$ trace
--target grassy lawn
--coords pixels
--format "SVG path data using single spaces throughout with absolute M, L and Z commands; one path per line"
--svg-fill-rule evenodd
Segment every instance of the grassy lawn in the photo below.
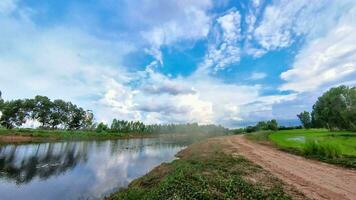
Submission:
M 127 189 L 124 189 L 107 198 L 110 199 L 150 199 L 154 200 L 167 199 L 290 199 L 295 198 L 304 200 L 304 196 L 289 187 L 288 190 L 283 183 L 258 166 L 239 156 L 234 156 L 227 154 L 222 151 L 223 148 L 219 142 L 201 142 L 190 146 L 178 155 L 181 158 L 170 163 L 165 163 L 156 168 L 146 175 L 132 182 Z
M 356 168 L 356 132 L 338 131 L 333 132 L 325 129 L 311 129 L 307 130 L 303 129 L 296 129 L 294 130 L 286 130 L 274 132 L 258 132 L 247 134 L 247 138 L 261 142 L 270 141 L 279 148 L 300 155 L 310 158 L 317 159 L 323 161 L 348 167 Z
M 314 141 L 321 145 L 329 145 L 339 149 L 341 154 L 345 156 L 356 156 L 356 133 L 348 132 L 331 132 L 327 130 L 323 129 L 311 129 L 309 130 L 298 129 L 294 130 L 280 131 L 269 134 L 269 139 L 280 147 L 285 148 L 290 148 L 295 149 L 299 151 L 303 151 L 308 143 L 309 142 Z

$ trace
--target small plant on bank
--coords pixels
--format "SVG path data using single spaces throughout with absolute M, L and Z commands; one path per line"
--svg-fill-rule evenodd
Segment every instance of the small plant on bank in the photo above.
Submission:
M 334 144 L 328 143 L 319 143 L 318 141 L 314 140 L 307 140 L 304 149 L 304 155 L 309 156 L 315 156 L 323 158 L 341 158 L 342 156 L 342 152 L 339 146 Z

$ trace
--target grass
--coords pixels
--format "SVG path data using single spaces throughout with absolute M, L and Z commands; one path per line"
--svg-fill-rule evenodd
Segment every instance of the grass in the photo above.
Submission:
M 312 156 L 316 155 L 324 158 L 333 159 L 340 158 L 343 156 L 341 152 L 340 146 L 334 144 L 328 143 L 318 143 L 318 142 L 314 140 L 310 140 L 305 143 L 305 146 L 303 150 L 303 154 L 307 156 Z
M 249 133 L 245 136 L 248 136 L 246 137 L 252 140 L 260 142 L 267 141 L 270 139 L 268 138 L 270 133 L 272 132 L 270 131 L 258 131 L 260 132 L 255 132 Z
M 3 136 L 24 136 L 42 139 L 77 139 L 75 138 L 82 139 L 88 139 L 93 138 L 97 139 L 104 138 L 102 139 L 119 138 L 128 138 L 143 137 L 147 137 L 151 136 L 149 134 L 133 133 L 127 134 L 129 133 L 121 133 L 101 132 L 99 133 L 94 131 L 70 130 L 54 130 L 32 129 L 23 128 L 19 129 L 4 129 L 0 128 L 0 137 Z
M 331 163 L 336 164 L 342 165 L 348 167 L 356 168 L 356 133 L 350 132 L 341 131 L 335 132 L 331 132 L 325 129 L 310 129 L 308 130 L 302 129 L 279 131 L 268 134 L 268 139 L 280 148 L 306 157 L 320 160 Z
M 163 164 L 144 176 L 132 182 L 129 187 L 111 195 L 108 199 L 113 199 L 117 200 L 124 199 L 148 199 L 156 200 L 165 199 L 292 199 L 291 195 L 288 193 L 281 182 L 258 166 L 239 156 L 232 156 L 223 152 L 221 146 L 216 143 L 205 144 L 198 143 L 191 146 L 180 154 L 181 159 L 176 160 L 170 163 Z

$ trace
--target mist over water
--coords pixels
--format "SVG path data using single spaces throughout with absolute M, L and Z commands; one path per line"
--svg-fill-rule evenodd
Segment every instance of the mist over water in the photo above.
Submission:
M 103 141 L 70 141 L 54 143 L 49 143 L 18 145 L 8 145 L 0 147 L 0 199 L 6 200 L 16 199 L 99 199 L 118 189 L 126 186 L 134 179 L 145 174 L 159 164 L 173 160 L 176 153 L 185 147 L 185 143 L 172 143 L 159 138 L 152 138 L 148 139 L 113 140 Z

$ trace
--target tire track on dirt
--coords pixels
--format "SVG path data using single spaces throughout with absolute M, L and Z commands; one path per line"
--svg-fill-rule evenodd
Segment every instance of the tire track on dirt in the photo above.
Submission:
M 266 169 L 285 182 L 293 186 L 310 198 L 317 199 L 356 200 L 356 171 L 343 168 L 324 163 L 317 161 L 311 160 L 284 152 L 265 145 L 258 144 L 247 139 L 240 135 L 238 136 L 225 137 L 225 142 L 230 144 L 231 148 L 229 153 L 237 153 Z

